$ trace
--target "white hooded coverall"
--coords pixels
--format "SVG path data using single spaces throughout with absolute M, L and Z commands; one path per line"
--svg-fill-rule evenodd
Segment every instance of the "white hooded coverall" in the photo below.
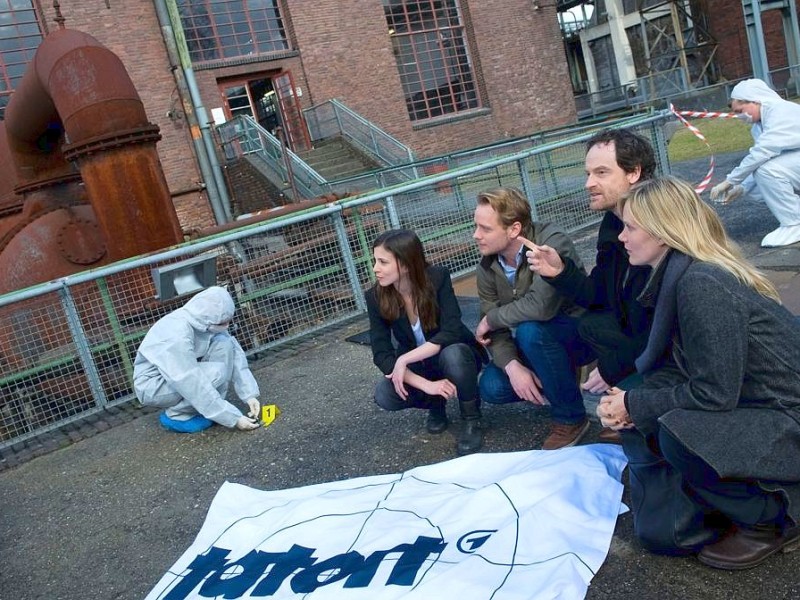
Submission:
M 725 177 L 731 185 L 743 184 L 745 190 L 755 199 L 763 200 L 779 222 L 780 228 L 765 236 L 761 246 L 781 246 L 800 241 L 800 140 L 800 105 L 784 100 L 761 79 L 750 79 L 738 83 L 731 92 L 731 100 L 760 103 L 760 122 L 753 123 L 751 131 L 755 143 L 738 166 Z
M 243 413 L 225 399 L 231 381 L 238 398 L 243 401 L 259 396 L 258 385 L 249 368 L 245 354 L 236 339 L 227 332 L 210 331 L 209 327 L 230 321 L 236 308 L 229 293 L 223 288 L 214 286 L 198 293 L 183 306 L 159 319 L 149 330 L 138 349 L 134 364 L 133 381 L 136 395 L 142 404 L 166 408 L 167 417 L 181 421 L 199 414 L 226 427 L 234 427 Z

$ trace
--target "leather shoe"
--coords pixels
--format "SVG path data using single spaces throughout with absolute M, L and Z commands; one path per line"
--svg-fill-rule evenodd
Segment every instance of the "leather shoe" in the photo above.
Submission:
M 598 434 L 597 438 L 599 442 L 606 443 L 621 444 L 622 442 L 621 436 L 620 432 L 606 427 L 604 427 Z
M 752 568 L 758 565 L 771 555 L 779 551 L 788 552 L 795 550 L 800 544 L 800 527 L 793 527 L 782 531 L 775 526 L 767 525 L 757 525 L 753 527 L 739 527 L 732 530 L 718 542 L 703 547 L 698 556 L 698 560 L 705 565 L 715 568 L 729 570 L 739 570 Z
M 584 420 L 576 424 L 568 425 L 570 424 L 554 423 L 551 424 L 551 432 L 542 445 L 542 450 L 553 450 L 565 447 L 571 447 L 578 443 L 588 431 L 590 424 L 588 419 L 584 418 Z
M 448 421 L 445 408 L 443 407 L 436 407 L 429 409 L 428 415 L 426 421 L 426 429 L 429 434 L 439 434 L 445 431 L 448 426 Z

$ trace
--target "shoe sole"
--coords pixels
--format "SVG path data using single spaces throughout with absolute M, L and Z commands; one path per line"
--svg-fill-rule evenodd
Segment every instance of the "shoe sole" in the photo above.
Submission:
M 575 439 L 571 442 L 562 446 L 555 448 L 551 448 L 547 449 L 543 447 L 541 448 L 548 451 L 557 450 L 563 448 L 572 447 L 578 444 L 585 436 L 588 431 L 590 427 L 590 423 L 588 418 L 584 426 L 580 432 L 576 435 Z
M 800 548 L 800 535 L 789 541 L 756 560 L 745 563 L 732 564 L 730 563 L 721 563 L 714 560 L 703 557 L 702 553 L 697 555 L 698 560 L 703 564 L 710 567 L 723 570 L 730 570 L 734 571 L 751 569 L 759 565 L 771 556 L 777 553 L 790 553 Z

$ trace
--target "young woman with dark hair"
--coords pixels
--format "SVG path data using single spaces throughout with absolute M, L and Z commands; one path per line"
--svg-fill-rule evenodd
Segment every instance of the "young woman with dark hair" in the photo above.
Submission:
M 375 389 L 375 402 L 383 409 L 428 408 L 426 427 L 431 434 L 442 433 L 447 427 L 446 400 L 457 396 L 464 426 L 458 440 L 457 451 L 459 455 L 472 453 L 481 449 L 483 436 L 480 423 L 480 404 L 477 392 L 477 379 L 485 354 L 461 319 L 461 313 L 451 283 L 449 271 L 444 267 L 427 265 L 421 242 L 413 231 L 400 229 L 383 232 L 374 242 L 373 250 L 376 285 L 366 293 L 373 361 L 384 374 Z M 392 334 L 397 342 L 397 348 L 392 341 Z

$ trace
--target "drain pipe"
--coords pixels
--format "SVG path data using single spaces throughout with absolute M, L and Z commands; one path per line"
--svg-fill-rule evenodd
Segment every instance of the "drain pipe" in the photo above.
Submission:
M 157 16 L 167 50 L 170 68 L 174 75 L 179 92 L 184 113 L 190 128 L 191 136 L 200 169 L 213 213 L 218 223 L 228 222 L 220 197 L 220 193 L 213 175 L 206 149 L 198 133 L 200 130 L 183 71 L 180 67 L 179 56 L 172 27 L 166 7 L 162 1 L 155 2 Z
M 217 156 L 206 110 L 203 106 L 192 68 L 178 10 L 174 0 L 156 0 L 155 4 L 158 17 L 169 52 L 176 51 L 179 65 L 186 84 L 207 160 L 210 176 L 218 193 L 218 202 L 212 202 L 212 209 L 219 224 L 223 224 L 232 220 L 230 205 L 230 200 L 222 171 Z M 197 143 L 196 137 L 193 132 L 192 138 Z M 174 57 L 170 56 L 171 63 Z M 204 154 L 198 151 L 198 155 Z

